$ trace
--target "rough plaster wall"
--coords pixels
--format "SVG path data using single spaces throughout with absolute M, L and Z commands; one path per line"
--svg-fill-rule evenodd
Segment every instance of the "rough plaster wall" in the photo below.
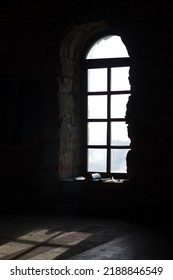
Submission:
M 74 98 L 72 77 L 64 78 L 64 80 L 60 86 L 59 103 L 60 113 L 59 115 L 61 124 L 59 132 L 60 136 L 59 146 L 60 144 L 59 153 L 59 176 L 64 178 L 65 177 L 69 177 L 74 176 L 77 170 L 78 166 L 77 160 L 78 160 L 79 135 L 80 131 L 78 126 L 77 113 L 78 109 L 77 106 L 78 102 L 75 102 Z M 66 84 L 68 85 L 66 89 Z

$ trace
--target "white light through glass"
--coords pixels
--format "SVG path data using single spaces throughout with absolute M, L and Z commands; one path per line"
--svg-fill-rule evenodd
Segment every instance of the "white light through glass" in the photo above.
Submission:
M 127 124 L 124 122 L 112 122 L 111 125 L 111 145 L 129 145 L 130 143 L 130 141 L 128 137 L 127 130 Z
M 111 172 L 120 173 L 125 173 L 127 172 L 126 168 L 127 170 L 126 163 L 126 157 L 129 150 L 130 149 L 111 149 Z
M 101 68 L 97 69 L 88 69 L 88 92 L 99 92 L 107 91 L 107 68 Z
M 111 91 L 115 91 L 130 90 L 130 85 L 128 77 L 129 77 L 129 67 L 114 67 L 112 68 L 111 69 Z
M 107 143 L 107 123 L 105 122 L 88 122 L 88 145 L 106 145 Z
M 111 118 L 125 118 L 126 114 L 128 98 L 129 98 L 130 94 L 118 94 L 114 95 L 111 95 Z
M 89 95 L 88 98 L 88 119 L 102 119 L 107 118 L 107 96 L 105 95 Z
M 107 170 L 107 150 L 109 144 L 110 144 L 110 172 L 121 173 L 126 173 L 126 157 L 129 149 L 127 148 L 130 144 L 130 140 L 128 137 L 127 128 L 127 124 L 125 123 L 126 107 L 130 93 L 125 91 L 130 91 L 129 74 L 130 66 L 116 67 L 110 67 L 102 65 L 103 68 L 89 68 L 87 71 L 87 90 L 88 94 L 87 101 L 87 118 L 88 122 L 87 127 L 87 133 L 88 137 L 87 142 L 88 147 L 87 152 L 88 165 L 86 170 L 89 172 L 106 172 Z M 86 59 L 122 58 L 128 58 L 129 56 L 126 48 L 120 37 L 115 35 L 113 36 L 106 36 L 95 42 L 86 55 Z M 108 131 L 111 132 L 110 139 L 110 143 L 106 143 L 109 138 Z M 108 124 L 109 120 L 111 122 L 110 126 L 110 130 Z M 118 118 L 123 120 L 117 120 Z
M 105 149 L 94 149 L 90 148 L 92 149 L 88 149 L 88 168 L 87 168 L 89 172 L 106 172 L 106 166 L 107 150 Z
M 124 44 L 119 36 L 113 35 L 115 36 L 107 36 L 103 38 L 102 38 L 95 43 L 94 44 L 89 51 L 86 57 L 86 59 L 106 58 L 112 58 L 129 57 L 127 50 Z

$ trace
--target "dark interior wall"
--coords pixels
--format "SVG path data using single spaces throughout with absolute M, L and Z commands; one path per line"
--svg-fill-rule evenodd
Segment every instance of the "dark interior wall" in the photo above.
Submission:
M 171 177 L 172 169 L 172 160 L 173 156 L 171 146 L 172 140 L 173 119 L 172 110 L 173 102 L 171 85 L 173 72 L 172 63 L 172 49 L 173 45 L 172 28 L 173 23 L 169 9 L 169 2 L 163 3 L 159 2 L 158 5 L 154 5 L 143 14 L 138 28 L 133 28 L 136 32 L 134 40 L 135 44 L 130 51 L 130 55 L 132 60 L 130 74 L 132 93 L 127 106 L 127 115 L 128 131 L 131 142 L 131 150 L 127 157 L 127 169 L 129 178 L 134 182 L 134 195 L 139 204 L 143 207 L 147 205 L 153 204 L 163 209 L 169 207 L 172 203 L 172 181 Z M 127 43 L 131 42 L 130 37 Z
M 1 189 L 11 192 L 14 178 L 20 186 L 19 193 L 24 190 L 23 185 L 27 182 L 32 195 L 34 191 L 40 190 L 45 193 L 58 193 L 58 179 L 72 177 L 81 173 L 82 159 L 81 161 L 80 116 L 79 103 L 80 91 L 79 82 L 81 77 L 79 59 L 86 41 L 99 31 L 113 28 L 120 34 L 128 50 L 131 59 L 130 80 L 132 92 L 127 108 L 127 122 L 129 126 L 129 136 L 131 140 L 131 149 L 127 159 L 127 170 L 129 178 L 133 181 L 134 195 L 138 198 L 145 197 L 144 203 L 149 200 L 167 201 L 172 191 L 171 179 L 172 167 L 172 133 L 173 121 L 172 104 L 173 100 L 172 93 L 173 58 L 172 53 L 172 22 L 171 7 L 167 1 L 113 1 L 82 1 L 15 1 L 1 1 L 0 18 L 0 56 L 1 60 L 0 69 L 1 111 Z M 26 117 L 22 116 L 24 110 Z
M 1 37 L 0 50 L 1 62 L 0 73 L 1 107 L 1 161 L 1 191 L 5 192 L 10 197 L 20 197 L 36 194 L 40 189 L 42 180 L 41 173 L 41 165 L 44 169 L 44 163 L 46 156 L 47 146 L 44 139 L 44 135 L 47 128 L 47 123 L 53 119 L 52 114 L 55 114 L 56 97 L 50 83 L 55 84 L 53 77 L 55 76 L 55 57 L 51 49 L 53 37 L 51 26 L 47 21 L 47 17 L 44 19 L 40 16 L 45 13 L 46 7 L 40 8 L 31 1 L 23 4 L 18 1 L 1 1 L 0 31 Z M 51 101 L 47 98 L 50 91 Z M 54 107 L 54 112 L 49 107 Z

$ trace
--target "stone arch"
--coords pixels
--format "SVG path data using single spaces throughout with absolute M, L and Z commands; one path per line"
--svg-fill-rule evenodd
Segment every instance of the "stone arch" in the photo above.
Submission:
M 80 151 L 81 142 L 80 135 L 80 123 L 81 123 L 79 111 L 80 89 L 80 83 L 81 75 L 80 70 L 81 62 L 81 58 L 84 48 L 86 44 L 95 34 L 109 30 L 110 27 L 103 21 L 93 22 L 79 25 L 72 29 L 64 38 L 62 42 L 59 50 L 59 54 L 61 66 L 61 72 L 58 77 L 59 89 L 58 95 L 59 103 L 59 118 L 60 122 L 59 139 L 59 149 L 58 168 L 59 178 L 67 178 L 75 176 L 80 174 L 82 165 Z

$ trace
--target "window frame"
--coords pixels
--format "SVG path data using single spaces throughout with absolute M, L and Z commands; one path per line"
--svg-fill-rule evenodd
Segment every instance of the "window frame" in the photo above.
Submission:
M 111 129 L 110 131 L 111 122 L 116 122 L 120 121 L 121 122 L 126 123 L 126 118 L 111 118 L 110 112 L 111 110 L 111 100 L 110 102 L 111 95 L 131 94 L 131 90 L 112 91 L 110 87 L 111 72 L 111 68 L 116 67 L 130 67 L 130 57 L 110 58 L 106 58 L 86 59 L 86 54 L 93 45 L 98 40 L 106 36 L 101 34 L 103 35 L 95 38 L 87 47 L 82 60 L 82 71 L 83 75 L 82 90 L 83 93 L 81 98 L 82 118 L 82 122 L 81 126 L 83 134 L 82 145 L 82 151 L 83 161 L 84 173 L 86 174 L 91 171 L 87 171 L 88 165 L 88 158 L 87 154 L 88 148 L 106 148 L 107 152 L 106 172 L 95 171 L 100 173 L 103 177 L 107 177 L 114 176 L 114 178 L 127 178 L 127 173 L 121 173 L 111 172 L 111 148 L 126 149 L 130 149 L 130 145 L 111 145 Z M 87 126 L 88 122 L 87 113 L 87 101 L 88 95 L 107 95 L 108 100 L 107 105 L 107 119 L 95 119 L 89 118 L 89 122 L 97 122 L 106 121 L 108 125 L 107 128 L 107 145 L 88 145 L 88 140 Z M 108 73 L 107 76 L 107 91 L 88 92 L 87 87 L 88 80 L 87 79 L 87 73 L 88 69 L 97 69 L 99 68 L 107 68 Z M 107 36 L 113 36 L 118 34 L 105 34 Z M 95 172 L 90 172 L 93 173 Z

